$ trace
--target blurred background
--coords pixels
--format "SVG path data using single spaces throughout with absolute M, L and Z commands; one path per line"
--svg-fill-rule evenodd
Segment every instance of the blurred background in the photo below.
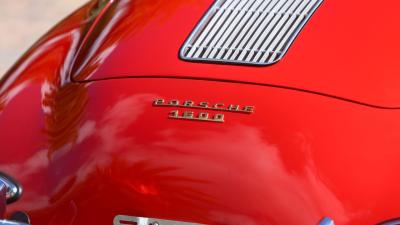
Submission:
M 88 0 L 0 0 L 0 28 L 1 32 L 0 39 L 0 77 L 4 74 L 21 55 L 39 38 L 57 23 L 86 2 Z

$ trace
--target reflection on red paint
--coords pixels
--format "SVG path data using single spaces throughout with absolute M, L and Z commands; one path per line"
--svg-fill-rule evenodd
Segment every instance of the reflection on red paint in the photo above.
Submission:
M 315 224 L 326 216 L 332 217 L 337 225 L 374 224 L 399 215 L 398 207 L 400 183 L 396 182 L 399 169 L 400 123 L 398 110 L 387 110 L 296 90 L 236 83 L 165 78 L 120 79 L 82 83 L 70 82 L 69 78 L 74 57 L 78 57 L 77 66 L 73 72 L 80 78 L 100 78 L 105 76 L 172 75 L 205 77 L 209 75 L 254 80 L 270 78 L 277 82 L 305 84 L 339 93 L 348 93 L 350 85 L 360 99 L 392 105 L 397 95 L 389 98 L 379 95 L 384 84 L 375 83 L 378 89 L 371 91 L 356 87 L 361 73 L 344 73 L 351 83 L 339 82 L 343 77 L 331 78 L 333 73 L 321 75 L 327 82 L 315 79 L 317 72 L 293 76 L 293 68 L 308 69 L 301 56 L 298 61 L 289 57 L 305 55 L 309 48 L 315 48 L 305 39 L 298 39 L 304 45 L 295 47 L 287 57 L 290 69 L 282 68 L 285 62 L 266 68 L 246 68 L 231 66 L 202 65 L 182 62 L 177 57 L 178 48 L 210 0 L 188 1 L 126 1 L 120 0 L 111 10 L 89 39 L 90 45 L 77 56 L 79 47 L 93 21 L 88 17 L 95 2 L 84 7 L 43 38 L 7 75 L 0 85 L 0 141 L 1 145 L 0 170 L 8 173 L 21 182 L 25 189 L 22 199 L 8 208 L 8 213 L 18 210 L 26 211 L 32 219 L 32 224 L 89 224 L 108 225 L 116 215 L 130 215 L 216 225 L 306 225 Z M 167 115 L 174 107 L 153 107 L 153 101 L 160 98 L 215 102 L 256 106 L 256 112 L 250 115 L 226 112 L 226 123 L 202 123 L 169 119 Z M 172 42 L 156 42 L 151 45 L 144 45 L 148 33 Z M 322 10 L 318 14 L 326 19 L 307 26 L 316 28 L 324 21 L 332 22 Z M 143 50 L 162 45 L 158 54 Z M 283 71 L 277 79 L 265 71 Z M 327 7 L 339 7 L 344 2 L 329 2 Z M 311 43 L 319 46 L 329 38 Z M 136 54 L 131 47 L 137 47 L 143 55 Z M 155 60 L 162 56 L 168 56 L 166 61 Z M 373 7 L 367 2 L 363 2 L 362 7 Z M 141 60 L 154 59 L 151 65 Z M 304 35 L 326 35 L 312 32 Z M 186 15 L 188 20 L 176 21 Z M 325 68 L 323 63 L 317 69 Z M 349 5 L 359 5 L 359 1 Z

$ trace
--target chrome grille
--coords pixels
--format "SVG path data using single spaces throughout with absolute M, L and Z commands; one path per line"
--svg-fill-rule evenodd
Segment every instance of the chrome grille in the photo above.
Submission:
M 203 61 L 240 64 L 265 65 L 269 65 L 281 60 L 295 38 L 305 24 L 322 2 L 324 0 L 217 0 L 204 17 L 192 33 L 182 48 L 180 53 L 180 57 L 185 60 L 194 61 Z

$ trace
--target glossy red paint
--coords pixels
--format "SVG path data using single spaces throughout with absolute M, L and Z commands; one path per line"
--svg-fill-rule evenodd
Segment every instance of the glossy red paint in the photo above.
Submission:
M 400 186 L 397 180 L 400 167 L 398 147 L 400 140 L 398 111 L 376 109 L 324 97 L 281 89 L 203 81 L 151 80 L 128 79 L 81 84 L 72 84 L 58 90 L 56 96 L 43 96 L 43 84 L 37 82 L 23 87 L 2 112 L 0 125 L 3 131 L 0 140 L 7 150 L 1 164 L 1 169 L 13 175 L 24 185 L 26 192 L 23 198 L 10 209 L 28 211 L 34 224 L 71 224 L 110 224 L 114 216 L 122 214 L 227 225 L 244 224 L 316 224 L 319 219 L 328 215 L 334 218 L 339 225 L 373 224 L 399 215 L 398 204 L 400 197 L 397 193 Z M 151 101 L 159 97 L 204 100 L 237 104 L 255 104 L 256 112 L 252 115 L 228 113 L 224 124 L 169 120 L 167 116 L 171 108 L 154 108 Z
M 165 61 L 141 61 L 132 47 L 132 63 L 118 64 L 115 59 L 125 44 L 134 40 L 129 37 L 136 28 L 138 35 L 148 29 L 157 33 L 157 25 L 145 22 L 150 19 L 149 12 L 166 16 L 156 24 L 162 27 L 186 13 L 187 20 L 177 23 L 170 35 L 157 38 L 171 38 L 171 45 L 165 45 L 165 57 L 179 47 L 175 34 L 182 35 L 188 31 L 209 1 L 118 1 L 109 10 L 110 15 L 100 13 L 104 24 L 89 15 L 96 3 L 90 3 L 62 23 L 40 41 L 6 76 L 0 85 L 0 140 L 1 146 L 0 170 L 16 178 L 26 188 L 23 197 L 16 203 L 8 206 L 8 214 L 17 210 L 26 211 L 31 217 L 33 225 L 76 225 L 87 224 L 110 225 L 116 215 L 140 216 L 218 225 L 314 225 L 325 216 L 333 217 L 337 225 L 374 224 L 400 216 L 399 201 L 399 181 L 400 111 L 378 108 L 313 93 L 268 85 L 270 79 L 282 79 L 282 85 L 289 85 L 304 76 L 296 87 L 312 87 L 320 84 L 321 92 L 341 94 L 373 104 L 389 105 L 397 103 L 385 95 L 375 101 L 368 89 L 370 81 L 357 76 L 359 85 L 351 95 L 343 77 L 327 77 L 326 81 L 311 79 L 311 75 L 292 67 L 306 61 L 302 56 L 307 48 L 316 49 L 310 44 L 321 42 L 312 35 L 323 35 L 315 31 L 326 19 L 315 17 L 283 62 L 271 67 L 259 68 L 198 64 L 182 62 L 170 55 Z M 225 113 L 226 123 L 206 123 L 168 119 L 168 113 L 175 108 L 154 108 L 152 102 L 158 98 L 215 102 L 256 106 L 254 114 Z M 107 39 L 91 57 L 91 50 L 81 47 L 83 43 L 96 47 L 96 36 L 110 24 L 113 18 L 118 24 Z M 259 83 L 259 85 L 206 80 L 190 80 L 206 73 L 211 75 L 219 73 L 224 80 L 232 71 L 232 79 Z M 113 79 L 101 81 L 70 82 L 69 75 L 76 75 L 83 80 L 114 78 L 115 74 L 131 76 L 131 79 Z M 130 21 L 118 19 L 131 14 L 118 13 L 124 7 L 130 12 L 136 7 L 144 12 Z M 297 74 L 293 77 L 284 72 L 280 78 L 266 78 L 267 71 L 283 69 Z M 138 43 L 151 49 L 153 39 L 139 39 Z M 327 90 L 323 84 L 330 79 L 338 79 Z M 104 46 L 111 46 L 117 43 L 109 56 Z M 382 75 L 382 82 L 389 82 L 393 77 Z M 120 54 L 120 60 L 124 61 L 125 54 Z M 325 8 L 334 3 L 326 1 Z M 154 53 L 154 60 L 161 56 Z M 325 13 L 321 7 L 320 17 Z
M 81 80 L 90 76 L 91 80 L 120 77 L 151 76 L 175 76 L 201 78 L 222 79 L 277 85 L 315 91 L 338 96 L 385 107 L 400 107 L 400 82 L 398 78 L 400 71 L 398 64 L 398 53 L 400 49 L 400 32 L 396 28 L 398 24 L 397 11 L 400 7 L 400 2 L 396 0 L 389 0 L 382 4 L 377 4 L 373 1 L 362 1 L 326 0 L 307 24 L 282 61 L 270 67 L 259 67 L 220 65 L 184 62 L 178 58 L 179 50 L 190 33 L 214 0 L 184 0 L 180 1 L 148 0 L 137 0 L 133 1 L 117 1 L 104 20 L 108 22 L 98 27 L 98 31 L 93 37 L 92 54 L 87 54 L 83 63 L 79 63 L 79 75 Z

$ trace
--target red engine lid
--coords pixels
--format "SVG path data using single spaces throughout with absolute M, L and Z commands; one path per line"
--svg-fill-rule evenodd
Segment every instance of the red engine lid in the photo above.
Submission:
M 400 69 L 397 53 L 400 49 L 400 32 L 397 28 L 400 21 L 397 11 L 400 6 L 400 2 L 396 0 L 389 0 L 382 4 L 372 1 L 362 1 L 326 0 L 307 24 L 281 62 L 271 66 L 263 67 L 226 65 L 186 62 L 179 58 L 179 51 L 186 39 L 213 2 L 209 0 L 153 1 L 138 0 L 134 1 L 119 1 L 104 15 L 103 20 L 94 30 L 75 64 L 76 80 L 94 80 L 127 77 L 153 76 L 176 77 L 192 79 L 219 79 L 282 86 L 307 90 L 332 95 L 383 107 L 400 107 Z

